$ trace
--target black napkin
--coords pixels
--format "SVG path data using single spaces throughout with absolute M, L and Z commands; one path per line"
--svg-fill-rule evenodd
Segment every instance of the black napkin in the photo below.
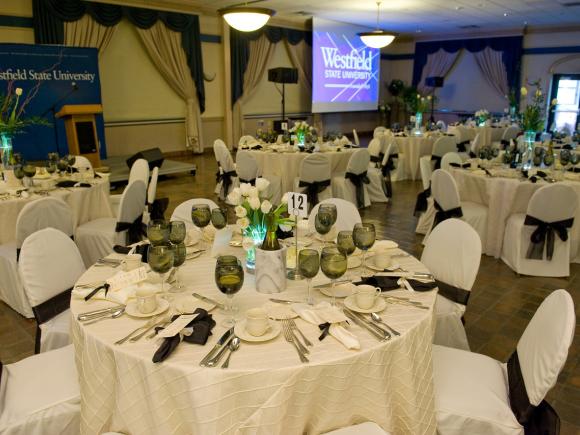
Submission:
M 87 183 L 79 183 L 75 181 L 71 180 L 63 180 L 57 183 L 56 182 L 56 186 L 61 188 L 82 187 L 91 187 L 91 184 Z
M 400 278 L 399 277 L 377 276 L 363 277 L 360 282 L 354 282 L 355 285 L 369 285 L 380 288 L 382 292 L 398 289 L 402 287 L 397 283 Z M 414 290 L 420 292 L 429 291 L 437 287 L 436 282 L 422 282 L 414 279 L 406 278 L 406 279 Z
M 140 254 L 144 263 L 148 263 L 148 252 L 150 247 L 149 243 L 137 246 L 135 250 L 135 254 Z M 113 248 L 114 252 L 121 254 L 127 254 L 131 251 L 132 247 L 119 245 L 115 245 Z
M 184 341 L 195 344 L 205 345 L 211 333 L 211 331 L 216 324 L 211 315 L 206 312 L 208 311 L 198 308 L 193 312 L 199 315 L 185 327 L 193 328 L 192 334 L 188 336 L 183 336 Z M 179 344 L 182 339 L 182 337 L 179 333 L 172 337 L 164 338 L 162 343 L 155 353 L 152 359 L 154 363 L 162 362 L 169 357 Z M 170 320 L 174 321 L 180 315 L 176 315 Z M 156 328 L 157 333 L 164 328 Z
M 249 149 L 256 150 L 261 150 L 263 147 L 260 145 L 256 145 L 254 146 L 253 146 Z
M 573 168 L 569 168 L 568 171 L 574 173 L 580 173 L 580 167 L 571 167 Z

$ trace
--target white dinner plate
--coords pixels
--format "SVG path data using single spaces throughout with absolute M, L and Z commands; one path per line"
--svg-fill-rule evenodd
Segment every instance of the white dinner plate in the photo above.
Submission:
M 264 304 L 262 308 L 265 310 L 269 318 L 275 320 L 280 320 L 288 318 L 295 318 L 299 316 L 292 308 L 290 304 L 282 304 L 270 302 Z M 276 296 L 275 294 L 271 296 Z
M 141 318 L 153 317 L 164 312 L 169 308 L 170 304 L 167 300 L 157 297 L 157 308 L 153 312 L 145 314 L 141 313 L 137 308 L 137 300 L 132 300 L 128 302 L 126 306 L 125 311 L 129 316 Z
M 246 320 L 241 321 L 236 323 L 234 330 L 235 335 L 239 337 L 241 340 L 249 342 L 263 342 L 271 340 L 275 338 L 280 334 L 281 330 L 281 326 L 275 321 L 269 321 L 269 329 L 261 336 L 254 336 L 248 333 L 245 328 Z
M 356 268 L 362 265 L 362 258 L 358 256 L 356 257 L 349 256 L 348 259 L 347 268 L 350 269 Z
M 385 300 L 381 296 L 377 297 L 375 303 L 372 307 L 368 309 L 364 309 L 359 307 L 356 302 L 355 295 L 351 295 L 344 300 L 344 305 L 351 310 L 357 312 L 366 314 L 374 312 L 382 312 L 386 308 L 387 304 Z
M 186 295 L 176 299 L 174 304 L 177 311 L 182 314 L 187 313 L 193 313 L 197 307 L 205 310 L 209 312 L 217 306 L 212 303 L 200 300 L 190 295 Z
M 339 298 L 344 298 L 352 295 L 353 291 L 356 287 L 353 283 L 345 283 L 334 286 L 334 297 Z M 330 287 L 324 287 L 319 289 L 321 293 L 332 298 L 333 294 L 332 288 Z

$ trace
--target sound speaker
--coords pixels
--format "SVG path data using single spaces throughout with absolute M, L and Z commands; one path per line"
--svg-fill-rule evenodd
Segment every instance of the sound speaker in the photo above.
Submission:
M 268 70 L 268 81 L 278 83 L 298 83 L 298 73 L 297 69 L 293 68 L 288 68 L 281 67 Z
M 443 87 L 444 81 L 444 77 L 439 77 L 433 76 L 431 77 L 427 77 L 425 80 L 425 86 L 429 87 L 440 88 L 438 87 Z
M 161 168 L 164 158 L 162 151 L 158 148 L 149 149 L 140 151 L 126 160 L 127 165 L 130 168 L 136 160 L 143 158 L 148 161 L 150 171 L 155 167 Z

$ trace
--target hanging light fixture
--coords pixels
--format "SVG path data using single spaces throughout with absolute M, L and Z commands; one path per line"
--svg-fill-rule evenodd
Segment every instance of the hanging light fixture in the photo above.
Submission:
M 397 34 L 392 32 L 388 32 L 380 29 L 379 24 L 379 20 L 380 6 L 381 2 L 377 2 L 377 26 L 376 30 L 370 32 L 366 32 L 358 33 L 358 35 L 366 46 L 373 48 L 380 48 L 385 47 L 392 43 L 395 38 Z
M 223 16 L 228 25 L 240 31 L 249 32 L 262 28 L 275 13 L 275 11 L 271 9 L 265 8 L 241 6 L 242 7 L 236 6 L 218 10 L 218 13 Z

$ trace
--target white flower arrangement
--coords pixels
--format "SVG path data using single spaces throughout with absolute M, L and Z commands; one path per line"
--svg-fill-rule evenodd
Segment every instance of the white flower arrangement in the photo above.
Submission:
M 289 129 L 289 132 L 297 132 L 301 131 L 304 132 L 312 130 L 312 127 L 305 121 L 296 121 L 293 126 L 293 127 Z
M 490 116 L 490 114 L 488 110 L 484 109 L 481 109 L 474 113 L 476 118 L 487 120 Z

